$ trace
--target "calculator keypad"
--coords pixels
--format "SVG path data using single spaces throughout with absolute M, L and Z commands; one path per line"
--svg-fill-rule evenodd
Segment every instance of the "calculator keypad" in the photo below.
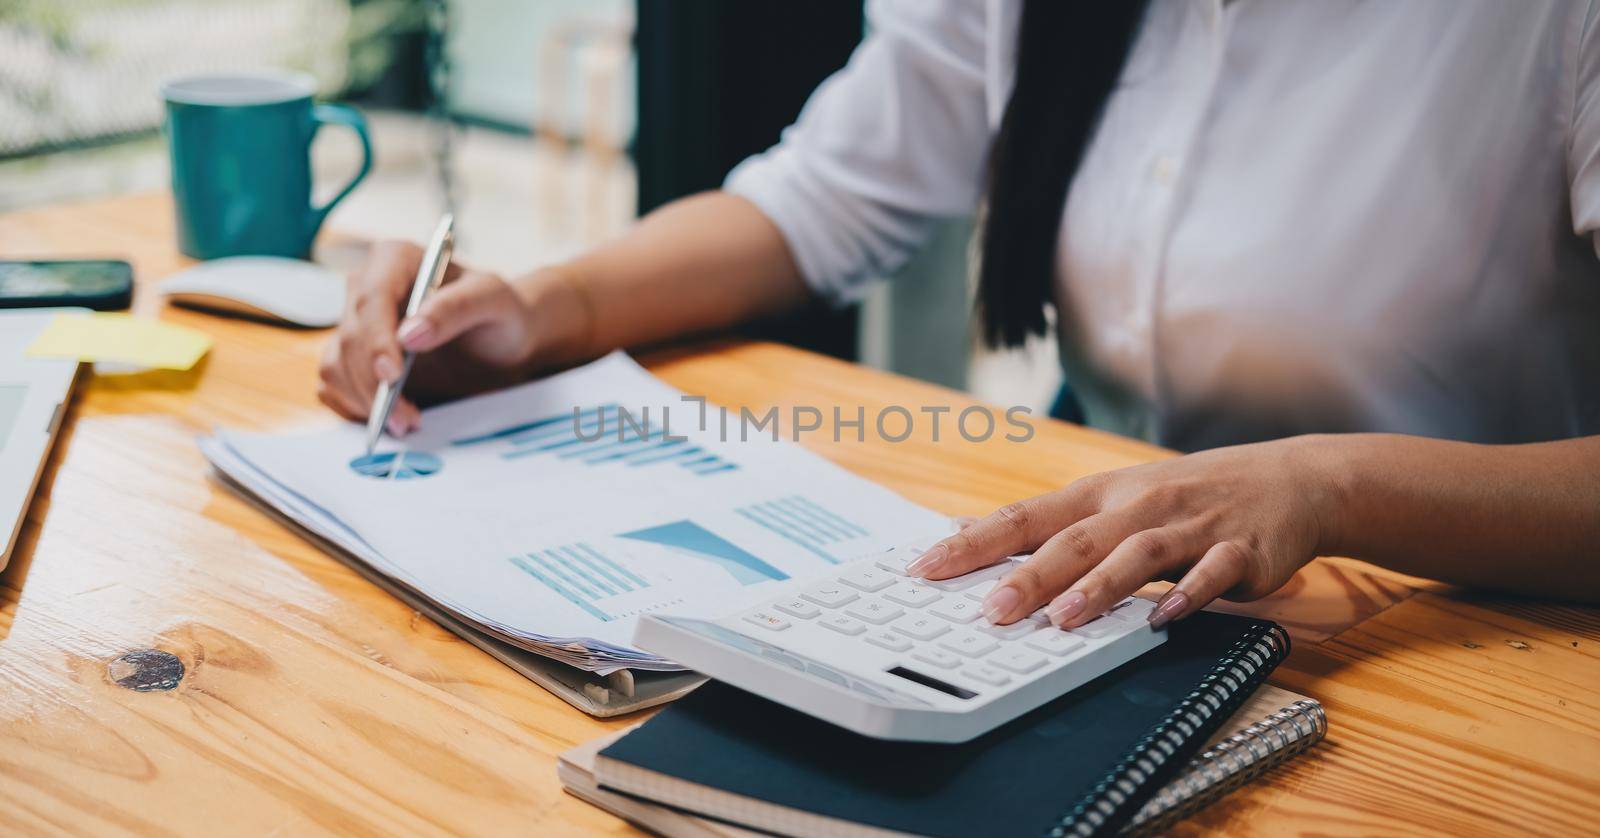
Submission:
M 880 625 L 890 622 L 904 613 L 903 609 L 893 604 L 882 600 L 872 599 L 866 599 L 846 607 L 845 613 L 858 619 L 874 625 Z
M 950 631 L 951 627 L 949 623 L 928 615 L 911 614 L 900 618 L 892 624 L 892 628 L 900 633 L 917 640 L 932 640 Z
M 969 624 L 979 617 L 979 607 L 978 603 L 962 598 L 943 600 L 932 605 L 929 609 L 929 613 L 955 624 Z
M 771 631 L 779 631 L 790 628 L 791 624 L 788 620 L 764 610 L 753 612 L 745 616 L 745 621 Z
M 822 626 L 836 632 L 849 636 L 857 635 L 866 631 L 867 626 L 860 621 L 842 614 L 835 614 L 824 618 L 819 622 Z
M 864 592 L 874 593 L 893 584 L 899 578 L 889 572 L 873 566 L 864 566 L 839 577 L 839 581 Z
M 923 648 L 913 653 L 912 657 L 922 662 L 931 664 L 942 669 L 954 668 L 962 664 L 962 659 L 948 652 L 930 648 Z
M 854 590 L 837 581 L 820 583 L 813 585 L 801 592 L 801 597 L 817 605 L 827 608 L 838 608 L 858 598 L 859 594 Z
M 791 616 L 803 619 L 811 619 L 822 613 L 819 607 L 801 598 L 793 598 L 774 603 L 774 608 Z
M 904 546 L 839 567 L 834 574 L 743 614 L 743 624 L 759 627 L 769 642 L 785 645 L 819 631 L 828 651 L 844 654 L 853 643 L 886 663 L 885 669 L 900 667 L 923 672 L 975 694 L 1000 693 L 1067 666 L 1083 655 L 1117 641 L 1145 626 L 1153 604 L 1139 599 L 1126 599 L 1107 613 L 1071 630 L 1056 629 L 1041 611 L 1006 626 L 995 625 L 979 615 L 981 601 L 1017 563 L 1007 561 L 951 580 L 927 581 L 908 576 L 904 570 L 930 543 Z
M 927 586 L 908 581 L 891 586 L 882 593 L 884 597 L 900 604 L 916 608 L 921 608 L 943 599 L 940 593 Z
M 962 669 L 962 674 L 977 681 L 994 686 L 1002 686 L 1010 682 L 1011 678 L 1008 674 L 994 667 L 979 665 Z
M 902 652 L 910 650 L 913 646 L 912 642 L 905 637 L 890 630 L 879 629 L 866 634 L 864 638 L 867 642 L 893 652 Z
M 998 648 L 998 643 L 990 637 L 970 631 L 954 632 L 940 640 L 939 645 L 948 650 L 957 652 L 968 657 L 980 657 Z

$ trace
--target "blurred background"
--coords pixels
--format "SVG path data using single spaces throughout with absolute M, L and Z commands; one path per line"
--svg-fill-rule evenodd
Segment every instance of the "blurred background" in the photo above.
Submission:
M 703 0 L 0 0 L 0 211 L 169 187 L 158 85 L 171 77 L 200 72 L 285 68 L 313 74 L 324 98 L 361 107 L 372 126 L 376 158 L 373 174 L 330 216 L 329 228 L 364 238 L 425 238 L 444 207 L 457 212 L 458 259 L 512 275 L 614 236 L 642 212 L 683 195 L 715 187 L 738 161 L 773 144 L 819 82 L 843 64 L 866 30 L 861 0 L 813 0 L 804 4 Z M 750 328 L 751 335 L 785 341 L 1044 412 L 1060 383 L 1053 343 L 1044 340 L 1019 352 L 988 353 L 971 341 L 967 260 L 970 220 L 949 222 L 925 251 L 860 307 L 822 310 Z M 359 165 L 359 146 L 346 132 L 326 131 L 312 148 L 321 199 Z

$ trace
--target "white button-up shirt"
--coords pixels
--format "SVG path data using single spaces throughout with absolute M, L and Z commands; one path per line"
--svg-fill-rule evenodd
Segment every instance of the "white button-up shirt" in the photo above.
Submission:
M 1416 0 L 1386 3 L 1328 0 L 1155 0 L 1071 188 L 1063 215 L 1056 296 L 1063 363 L 1092 423 L 1187 450 L 1307 432 L 1385 431 L 1492 442 L 1532 441 L 1600 433 L 1600 268 L 1593 238 L 1600 225 L 1600 55 L 1590 1 Z M 981 195 L 986 158 L 1011 86 L 1018 0 L 886 0 L 871 5 L 872 31 L 844 69 L 821 85 L 779 146 L 740 165 L 726 186 L 756 203 L 779 226 L 810 286 L 833 300 L 855 299 L 870 278 L 893 272 L 923 242 L 934 219 L 972 214 Z

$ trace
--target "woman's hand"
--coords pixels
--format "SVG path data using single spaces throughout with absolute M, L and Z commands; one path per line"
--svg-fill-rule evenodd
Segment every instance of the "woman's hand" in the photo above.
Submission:
M 321 364 L 319 398 L 340 415 L 356 421 L 366 420 L 378 381 L 392 382 L 400 375 L 404 350 L 418 353 L 405 386 L 407 397 L 396 398 L 386 429 L 397 437 L 415 430 L 421 417 L 415 399 L 434 400 L 504 386 L 525 378 L 555 338 L 542 324 L 551 318 L 539 316 L 549 293 L 541 295 L 512 285 L 495 274 L 450 266 L 443 286 L 424 303 L 418 314 L 398 323 L 424 252 L 411 243 L 393 242 L 377 245 L 349 285 L 346 310 L 334 338 L 328 341 Z
M 998 624 L 1012 623 L 1044 606 L 1052 622 L 1067 629 L 1090 620 L 1155 578 L 1179 578 L 1175 587 L 1162 599 L 1150 620 L 1158 627 L 1195 611 L 1219 596 L 1246 600 L 1262 597 L 1284 584 L 1300 567 L 1334 543 L 1335 491 L 1320 462 L 1319 437 L 1303 437 L 1209 451 L 1087 477 L 1063 489 L 1009 505 L 940 541 L 908 568 L 912 574 L 936 580 L 961 575 L 1019 553 L 1034 553 L 995 587 L 982 603 L 983 615 Z

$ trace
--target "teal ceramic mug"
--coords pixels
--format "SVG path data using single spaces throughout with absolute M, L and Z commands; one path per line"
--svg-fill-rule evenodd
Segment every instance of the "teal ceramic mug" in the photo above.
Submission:
M 216 75 L 182 78 L 162 85 L 180 248 L 184 254 L 202 259 L 239 255 L 273 255 L 304 259 L 327 213 L 356 187 L 370 169 L 373 154 L 364 118 L 347 106 L 314 103 L 315 82 L 308 76 L 287 73 Z M 360 140 L 363 155 L 359 173 L 326 204 L 313 206 L 310 145 L 320 126 L 331 123 L 350 127 Z

